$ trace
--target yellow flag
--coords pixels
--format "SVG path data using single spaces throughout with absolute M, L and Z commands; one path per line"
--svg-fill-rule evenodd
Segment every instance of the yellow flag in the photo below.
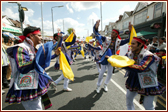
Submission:
M 137 37 L 136 31 L 135 30 L 133 26 L 132 27 L 130 37 L 129 45 L 131 45 L 131 40 L 132 42 L 133 37 Z
M 134 64 L 136 62 L 134 60 L 130 59 L 126 56 L 114 55 L 110 56 L 107 60 L 111 65 L 111 66 L 115 67 L 119 67 L 120 68 L 129 66 Z
M 60 70 L 62 70 L 64 77 L 69 79 L 73 81 L 74 81 L 74 75 L 72 70 L 65 56 L 61 50 L 60 52 L 60 56 L 59 60 L 60 64 Z
M 81 53 L 84 58 L 84 53 L 83 46 L 81 46 Z
M 65 41 L 66 42 L 72 42 L 73 38 L 73 31 Z M 67 50 L 69 47 L 71 46 L 67 46 Z
M 89 40 L 93 39 L 91 38 L 93 37 L 89 36 L 85 38 L 87 39 L 85 40 L 88 44 L 89 42 Z
M 96 42 L 97 41 L 93 42 L 93 46 L 95 46 Z
M 162 59 L 166 59 L 166 56 L 162 56 Z

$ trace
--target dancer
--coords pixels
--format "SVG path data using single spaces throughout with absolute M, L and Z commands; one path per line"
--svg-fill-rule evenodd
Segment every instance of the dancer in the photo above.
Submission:
M 35 49 L 36 45 L 41 43 L 41 39 L 42 39 L 40 30 L 42 30 L 40 28 L 29 26 L 30 27 L 26 27 L 23 32 L 23 36 L 20 36 L 22 43 L 18 44 L 7 49 L 7 52 L 10 57 L 14 59 L 14 65 L 12 70 L 13 74 L 10 84 L 10 88 L 6 96 L 6 98 L 5 102 L 7 102 L 10 104 L 18 103 L 22 103 L 22 104 L 26 110 L 42 110 L 42 106 L 41 99 L 44 101 L 45 109 L 51 107 L 52 105 L 49 99 L 47 94 L 47 90 L 49 87 L 50 82 L 49 78 L 48 78 L 43 75 L 42 75 L 35 69 L 36 65 L 36 61 L 35 59 L 37 55 L 36 54 L 37 50 Z M 48 53 L 51 54 L 51 52 Z M 45 102 L 44 100 L 45 98 Z
M 70 57 L 70 54 L 67 53 L 69 53 L 66 47 L 71 45 L 75 43 L 76 39 L 76 36 L 74 28 L 73 30 L 74 36 L 72 42 L 64 42 L 62 39 L 62 35 L 60 30 L 59 29 L 57 34 L 56 32 L 53 36 L 54 38 L 58 43 L 56 44 L 60 45 L 61 49 L 61 51 L 65 54 L 66 58 L 70 65 L 74 62 L 73 61 Z M 54 88 L 56 84 L 57 85 L 60 81 L 64 79 L 64 83 L 63 87 L 64 89 L 62 90 L 67 91 L 69 92 L 73 90 L 72 89 L 68 87 L 69 79 L 65 78 L 63 74 L 58 78 L 58 79 L 54 81 L 54 84 L 52 81 L 52 83 L 54 86 Z M 55 67 L 58 71 L 60 67 L 59 68 L 60 64 L 59 66 L 59 53 L 57 49 L 55 53 L 52 57 L 52 59 L 57 58 L 56 61 Z
M 146 41 L 145 38 L 141 37 L 134 37 L 131 43 L 131 51 L 126 54 L 130 59 L 134 59 L 135 61 L 134 65 L 132 65 L 124 68 L 127 70 L 126 75 L 128 77 L 125 84 L 127 89 L 126 100 L 127 109 L 129 110 L 133 110 L 135 109 L 134 107 L 133 100 L 137 94 L 140 94 L 141 96 L 140 103 L 143 103 L 144 108 L 147 110 L 154 110 L 153 102 L 154 100 L 155 95 L 159 95 L 163 93 L 164 92 L 166 88 L 162 84 L 157 81 L 157 71 L 158 65 L 160 58 L 155 55 L 148 50 L 145 48 L 147 48 L 145 44 Z M 143 78 L 141 81 L 141 77 Z M 146 88 L 145 86 L 146 84 Z
M 108 84 L 112 76 L 113 68 L 109 62 L 108 63 L 107 58 L 109 58 L 109 56 L 116 54 L 116 52 L 119 48 L 119 46 L 123 45 L 129 42 L 129 39 L 121 40 L 120 36 L 119 35 L 119 31 L 117 29 L 113 29 L 111 34 L 111 38 L 105 37 L 101 35 L 98 33 L 98 29 L 100 21 L 99 19 L 94 26 L 93 31 L 97 40 L 99 40 L 99 42 L 101 45 L 103 40 L 103 49 L 101 53 L 100 51 L 100 54 L 102 57 L 100 61 L 99 61 L 101 64 L 101 69 L 98 79 L 96 91 L 98 94 L 100 91 L 100 87 L 102 83 L 103 79 L 103 75 L 107 68 L 108 70 L 108 71 L 106 79 L 104 83 L 104 91 L 106 91 L 107 93 L 108 89 L 107 84 Z M 129 26 L 130 27 L 131 27 L 130 23 Z
M 89 43 L 88 42 L 88 47 L 89 47 L 94 50 L 92 51 L 96 54 L 95 55 L 94 61 L 96 62 L 96 66 L 98 70 L 98 73 L 100 73 L 101 69 L 101 64 L 97 61 L 99 61 L 99 56 L 101 49 L 102 51 L 102 46 L 100 45 L 98 41 L 96 41 L 96 46 L 95 47 Z

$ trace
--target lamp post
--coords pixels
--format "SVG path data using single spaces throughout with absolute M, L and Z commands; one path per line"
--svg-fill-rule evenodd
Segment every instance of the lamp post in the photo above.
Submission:
M 28 11 L 29 10 L 25 7 L 22 7 L 20 3 L 18 2 L 7 2 L 10 3 L 16 3 L 18 5 L 19 17 L 21 25 L 22 35 L 23 33 L 23 24 L 22 24 L 24 20 L 24 11 Z
M 51 7 L 52 20 L 53 33 L 54 36 L 54 30 L 53 17 L 53 8 L 58 7 L 56 8 L 65 7 L 63 5 L 61 6 L 55 6 Z
M 102 30 L 102 3 L 100 1 L 100 9 L 101 21 L 101 32 Z
M 41 12 L 42 24 L 42 32 L 43 44 L 44 42 L 44 36 L 43 23 L 43 14 L 42 5 L 42 1 L 41 4 Z
M 63 20 L 63 33 L 64 31 L 64 18 Z

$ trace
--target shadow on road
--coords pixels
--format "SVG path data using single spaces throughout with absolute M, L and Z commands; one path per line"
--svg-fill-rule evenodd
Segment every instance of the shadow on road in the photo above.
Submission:
M 3 110 L 25 110 L 23 106 L 21 105 L 23 104 L 11 104 L 13 105 L 9 105 L 4 108 L 1 109 Z
M 91 69 L 95 69 L 96 67 L 94 64 L 92 65 L 86 66 L 78 68 L 77 71 L 79 71 L 85 69 L 90 70 Z
M 98 74 L 90 74 L 80 77 L 74 77 L 75 80 L 71 83 L 83 83 L 85 81 L 91 80 L 95 80 L 98 76 Z
M 88 61 L 84 61 L 86 62 L 76 63 L 75 62 L 72 64 L 76 65 L 81 66 L 79 65 L 84 65 L 92 62 Z
M 85 97 L 80 97 L 82 98 L 78 97 L 77 97 L 72 100 L 66 105 L 62 107 L 58 108 L 58 110 L 91 110 L 92 106 L 93 108 L 95 104 L 94 103 L 99 100 L 103 93 L 103 89 L 102 88 L 99 94 L 96 93 L 96 91 L 94 91 L 87 96 Z
M 49 98 L 51 98 L 59 95 L 63 93 L 64 91 L 63 90 L 58 92 L 54 90 L 49 90 L 48 92 Z

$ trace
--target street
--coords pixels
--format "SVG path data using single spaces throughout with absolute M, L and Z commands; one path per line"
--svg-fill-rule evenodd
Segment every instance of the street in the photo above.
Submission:
M 103 85 L 104 81 L 101 86 L 101 90 L 99 94 L 96 93 L 95 88 L 96 90 L 96 85 L 98 78 L 98 72 L 95 63 L 89 59 L 85 59 L 80 55 L 78 55 L 76 60 L 71 66 L 75 76 L 75 80 L 74 81 L 70 81 L 69 86 L 72 90 L 72 92 L 64 92 L 63 89 L 63 81 L 62 81 L 57 85 L 57 89 L 56 93 L 55 90 L 50 86 L 48 93 L 49 96 L 53 106 L 46 110 L 127 110 L 126 103 L 126 93 L 125 82 L 126 78 L 124 78 L 124 76 L 125 70 L 121 69 L 115 69 L 115 73 L 113 75 L 111 80 L 108 85 L 108 92 L 103 91 Z M 4 104 L 6 95 L 8 88 L 4 89 L 6 93 L 2 95 L 2 110 L 24 110 L 23 106 L 21 104 L 17 104 L 9 105 L 5 102 Z M 155 109 L 158 110 L 166 110 L 166 92 L 161 96 L 159 96 L 155 97 L 155 101 L 154 103 L 156 107 Z M 57 71 L 54 69 L 55 59 L 51 61 L 50 67 L 46 68 L 46 72 L 54 79 L 52 80 L 56 80 L 62 73 L 61 70 Z M 143 105 L 139 104 L 140 95 L 137 95 L 134 101 L 135 110 L 144 110 L 144 109 Z M 105 72 L 104 77 L 105 81 L 106 74 Z

